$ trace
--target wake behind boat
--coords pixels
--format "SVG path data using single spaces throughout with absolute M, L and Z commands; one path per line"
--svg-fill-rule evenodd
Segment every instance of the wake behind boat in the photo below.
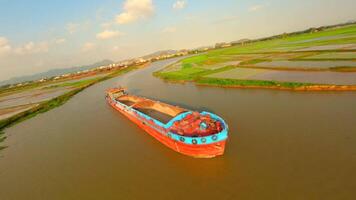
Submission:
M 107 90 L 106 99 L 111 106 L 123 114 L 137 125 L 166 146 L 182 154 L 194 157 L 209 158 L 224 154 L 225 146 L 228 135 L 228 126 L 222 118 L 210 112 L 195 112 L 182 108 L 157 101 L 152 100 L 142 97 L 131 95 L 125 92 L 124 88 L 113 88 Z

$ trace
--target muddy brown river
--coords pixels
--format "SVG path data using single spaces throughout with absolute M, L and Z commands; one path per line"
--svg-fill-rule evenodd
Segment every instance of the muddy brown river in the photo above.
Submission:
M 169 84 L 151 76 L 152 72 L 163 67 L 173 60 L 168 60 L 154 63 L 149 67 L 94 85 L 75 96 L 65 105 L 30 119 L 6 130 L 8 148 L 0 152 L 0 200 L 32 199 L 36 200 L 121 199 L 287 199 L 356 199 L 356 93 L 348 92 L 295 92 L 263 90 L 226 89 L 210 87 L 198 87 L 193 84 Z M 126 86 L 132 94 L 145 96 L 192 109 L 212 111 L 223 117 L 230 126 L 230 136 L 224 156 L 211 159 L 196 159 L 181 155 L 167 148 L 150 136 L 108 105 L 104 98 L 104 89 L 118 85 Z

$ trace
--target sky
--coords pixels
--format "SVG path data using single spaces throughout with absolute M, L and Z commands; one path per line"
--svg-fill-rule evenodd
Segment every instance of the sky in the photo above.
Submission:
M 124 59 L 142 56 L 160 50 L 194 48 L 214 44 L 218 42 L 231 41 L 247 38 L 252 39 L 287 32 L 302 30 L 311 27 L 341 23 L 356 19 L 356 0 L 350 0 L 74 0 L 0 0 L 0 81 L 14 77 L 43 72 L 51 69 L 87 65 L 106 59 L 117 61 Z

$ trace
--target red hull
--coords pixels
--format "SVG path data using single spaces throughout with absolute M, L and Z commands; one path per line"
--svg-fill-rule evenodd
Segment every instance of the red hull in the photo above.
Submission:
M 113 102 L 109 101 L 110 105 L 120 112 L 132 121 L 137 125 L 148 133 L 162 143 L 175 151 L 189 156 L 200 158 L 210 158 L 224 154 L 226 140 L 210 144 L 202 145 L 191 145 L 179 142 L 176 141 L 168 137 L 167 137 L 151 127 L 144 123 L 140 120 L 134 116 L 119 108 Z

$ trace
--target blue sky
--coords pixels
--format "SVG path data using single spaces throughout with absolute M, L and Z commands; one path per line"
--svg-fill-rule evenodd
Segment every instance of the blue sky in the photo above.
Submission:
M 158 50 L 190 48 L 213 44 L 217 42 L 237 40 L 243 38 L 256 38 L 286 32 L 304 29 L 310 27 L 338 23 L 356 19 L 356 13 L 354 9 L 356 5 L 355 0 L 209 0 L 77 0 L 73 1 L 63 0 L 0 0 L 0 81 L 16 76 L 26 75 L 40 72 L 55 68 L 62 68 L 88 64 L 105 59 L 119 60 L 144 55 Z

